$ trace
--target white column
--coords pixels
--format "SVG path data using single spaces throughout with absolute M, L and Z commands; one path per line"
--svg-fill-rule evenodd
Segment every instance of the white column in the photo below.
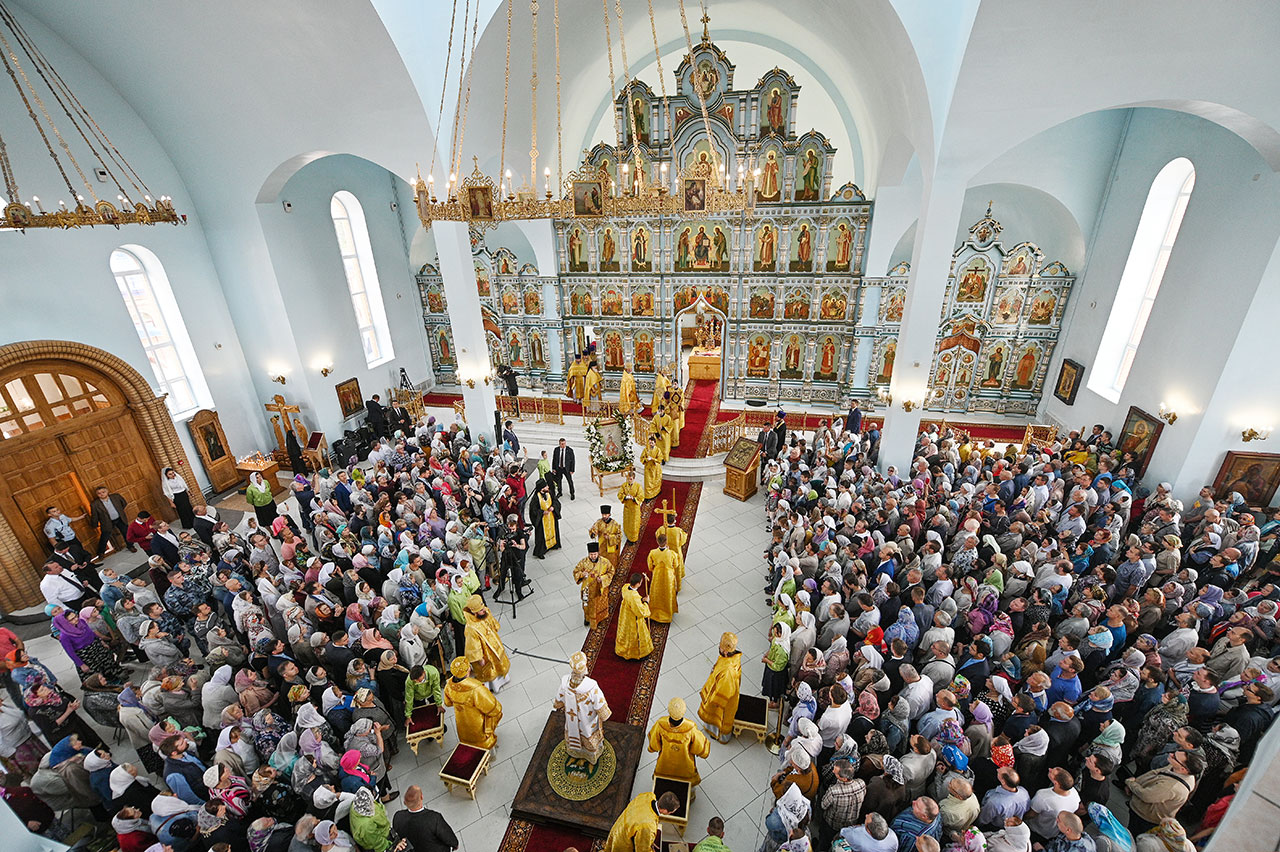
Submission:
M 493 419 L 496 408 L 496 378 L 486 385 L 484 379 L 491 371 L 489 354 L 481 318 L 479 296 L 475 282 L 474 267 L 467 226 L 463 223 L 436 222 L 431 225 L 435 236 L 440 271 L 443 281 L 454 342 L 458 376 L 466 409 L 466 422 L 474 440 L 482 434 L 494 441 Z M 475 387 L 467 386 L 468 379 Z
M 890 391 L 893 401 L 886 414 L 879 460 L 882 466 L 895 465 L 901 470 L 908 470 L 923 411 L 919 405 L 911 412 L 904 411 L 902 403 L 908 399 L 920 404 L 924 399 L 938 327 L 965 190 L 963 182 L 938 179 L 926 185 L 913 247 L 908 288 L 898 340 Z

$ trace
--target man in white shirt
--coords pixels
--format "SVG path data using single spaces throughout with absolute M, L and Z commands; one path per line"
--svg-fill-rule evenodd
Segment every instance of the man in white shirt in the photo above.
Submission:
M 1080 796 L 1074 788 L 1074 779 L 1068 771 L 1059 767 L 1049 769 L 1048 776 L 1052 786 L 1038 791 L 1032 798 L 1024 819 L 1034 833 L 1047 841 L 1052 840 L 1059 832 L 1057 821 L 1058 814 L 1062 812 L 1074 813 L 1080 807 Z
M 904 682 L 904 686 L 898 695 L 909 703 L 909 718 L 913 721 L 918 719 L 932 708 L 934 691 L 932 682 L 918 673 L 914 665 L 904 664 L 899 669 L 899 675 Z
M 846 731 L 852 719 L 852 708 L 848 701 L 848 695 L 843 686 L 837 682 L 830 689 L 830 697 L 831 703 L 818 720 L 818 729 L 821 736 L 824 750 L 829 749 L 834 749 L 837 737 Z
M 94 597 L 92 591 L 84 587 L 74 576 L 64 571 L 63 566 L 56 562 L 48 562 L 44 567 L 46 572 L 40 583 L 40 589 L 47 603 L 78 611 L 83 601 Z

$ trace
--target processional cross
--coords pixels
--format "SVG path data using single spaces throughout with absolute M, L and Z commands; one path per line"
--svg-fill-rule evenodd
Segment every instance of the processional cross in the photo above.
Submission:
M 664 526 L 671 526 L 671 516 L 675 516 L 679 513 L 673 508 L 668 508 L 668 502 L 665 497 L 662 501 L 662 508 L 654 509 L 654 512 L 664 517 Z M 674 504 L 674 487 L 672 491 L 671 503 Z

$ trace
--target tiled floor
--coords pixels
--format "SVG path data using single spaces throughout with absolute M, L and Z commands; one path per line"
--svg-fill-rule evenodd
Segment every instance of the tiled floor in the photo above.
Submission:
M 575 480 L 578 500 L 563 500 L 562 546 L 542 561 L 529 558 L 528 572 L 537 593 L 520 603 L 514 619 L 509 606 L 497 606 L 503 638 L 512 658 L 511 681 L 498 695 L 504 710 L 491 772 L 480 784 L 474 803 L 462 793 L 446 794 L 437 772 L 456 742 L 452 724 L 443 745 L 424 743 L 417 758 L 403 747 L 390 772 L 398 790 L 415 783 L 423 787 L 429 807 L 442 813 L 461 838 L 463 852 L 495 852 L 506 829 L 513 795 L 524 775 L 570 655 L 581 648 L 585 636 L 577 587 L 572 580 L 572 567 L 585 554 L 586 530 L 598 517 L 601 502 L 613 503 L 620 478 L 611 476 L 604 499 L 580 469 Z M 722 494 L 721 480 L 710 480 L 704 488 L 686 560 L 688 571 L 660 674 L 652 719 L 660 717 L 672 696 L 684 697 L 692 719 L 699 702 L 698 693 L 713 663 L 720 635 L 725 629 L 738 633 L 745 658 L 743 692 L 758 694 L 769 614 L 762 602 L 761 552 L 768 541 L 762 525 L 762 496 L 744 504 Z M 693 842 L 701 838 L 708 818 L 717 814 L 726 821 L 726 843 L 736 851 L 756 848 L 769 803 L 768 780 L 777 760 L 750 736 L 726 745 L 713 743 L 710 757 L 700 768 L 703 782 L 693 807 L 689 833 Z M 45 635 L 28 643 L 32 654 L 51 667 L 64 683 L 77 683 L 71 665 L 55 640 Z M 655 754 L 644 753 L 632 795 L 649 789 Z M 114 748 L 118 760 L 134 760 L 127 741 Z M 113 558 L 134 565 L 138 557 L 127 553 Z M 565 662 L 559 663 L 523 656 L 520 651 Z M 532 446 L 531 457 L 544 447 Z

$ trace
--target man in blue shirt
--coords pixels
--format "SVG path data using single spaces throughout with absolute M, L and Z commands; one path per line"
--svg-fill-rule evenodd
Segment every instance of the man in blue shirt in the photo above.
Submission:
M 1083 664 L 1075 657 L 1067 657 L 1059 665 L 1052 675 L 1052 682 L 1047 691 L 1046 698 L 1050 705 L 1060 701 L 1073 705 L 1077 702 L 1082 693 L 1082 689 L 1078 675 L 1078 670 Z
M 65 543 L 70 546 L 71 554 L 78 563 L 101 563 L 101 557 L 91 557 L 81 544 L 71 524 L 87 518 L 86 514 L 74 517 L 66 516 L 57 506 L 49 506 L 46 510 L 47 519 L 44 525 L 44 533 L 53 547 L 57 548 L 60 544 Z
M 914 800 L 910 806 L 895 817 L 889 826 L 899 839 L 899 852 L 915 852 L 917 838 L 923 835 L 928 835 L 941 843 L 942 829 L 941 813 L 938 804 L 930 797 L 923 796 Z

